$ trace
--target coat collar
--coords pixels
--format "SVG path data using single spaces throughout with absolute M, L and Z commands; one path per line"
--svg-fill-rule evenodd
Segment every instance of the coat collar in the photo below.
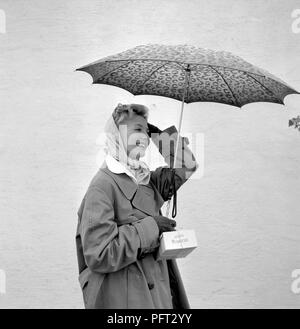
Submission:
M 134 176 L 125 166 L 114 158 L 109 154 L 106 155 L 105 161 L 108 168 L 111 172 L 118 174 L 124 173 L 131 177 L 136 183 L 136 179 Z

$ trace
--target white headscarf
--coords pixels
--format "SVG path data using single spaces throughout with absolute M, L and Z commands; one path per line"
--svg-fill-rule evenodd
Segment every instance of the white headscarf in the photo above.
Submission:
M 108 120 L 106 124 L 104 129 L 106 136 L 105 147 L 104 149 L 105 153 L 110 155 L 128 169 L 134 176 L 136 178 L 137 184 L 146 185 L 149 183 L 150 177 L 150 170 L 146 163 L 140 160 L 130 158 L 127 154 L 126 147 L 124 146 L 124 142 L 121 136 L 118 128 L 112 116 Z

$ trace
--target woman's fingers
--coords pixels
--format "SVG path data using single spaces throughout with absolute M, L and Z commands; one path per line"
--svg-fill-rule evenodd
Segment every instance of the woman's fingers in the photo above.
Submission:
M 165 231 L 174 231 L 176 226 L 176 222 L 174 220 L 168 219 L 167 219 L 165 227 Z
M 175 220 L 170 220 L 171 225 L 172 227 L 176 227 L 176 223 L 177 224 Z
M 168 218 L 169 217 L 161 216 L 154 216 L 154 218 L 156 221 L 159 228 L 160 233 L 164 232 L 173 231 L 175 230 L 176 225 L 176 221 Z

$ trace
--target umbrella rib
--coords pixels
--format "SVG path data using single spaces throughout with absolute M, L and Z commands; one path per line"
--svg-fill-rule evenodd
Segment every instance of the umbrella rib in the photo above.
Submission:
M 101 79 L 106 76 L 119 69 L 120 68 L 121 68 L 127 65 L 132 61 L 128 60 L 127 60 L 125 64 L 118 66 L 118 67 L 111 70 L 100 77 L 95 81 L 95 82 L 99 80 L 100 79 Z
M 142 87 L 143 87 L 146 82 L 151 78 L 151 75 L 152 77 L 154 73 L 155 73 L 160 69 L 169 63 L 168 61 L 167 63 L 165 63 L 157 68 L 153 71 L 151 73 L 142 84 L 141 88 Z
M 209 67 L 219 75 L 226 85 L 235 101 L 238 106 L 241 107 L 241 106 L 240 102 L 239 102 L 234 94 L 232 89 L 231 88 L 228 83 L 220 72 L 210 65 L 208 65 Z
M 251 78 L 265 89 L 273 95 L 273 97 L 279 101 L 281 102 L 279 103 L 283 103 L 283 101 L 274 94 L 274 92 L 267 87 L 265 86 L 259 81 L 255 78 L 250 75 L 251 74 L 245 73 L 244 74 Z

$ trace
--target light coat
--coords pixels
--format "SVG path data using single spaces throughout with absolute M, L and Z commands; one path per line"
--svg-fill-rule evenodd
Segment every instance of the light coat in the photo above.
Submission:
M 78 210 L 78 222 L 76 240 L 79 271 L 79 279 L 86 308 L 99 308 L 103 309 L 118 308 L 130 309 L 139 308 L 165 309 L 177 308 L 181 309 L 190 308 L 175 260 L 157 260 L 156 255 L 159 245 L 159 230 L 153 216 L 160 215 L 162 205 L 174 192 L 172 181 L 172 172 L 169 166 L 174 159 L 174 150 L 164 153 L 165 146 L 161 145 L 159 149 L 168 165 L 151 172 L 151 178 L 148 185 L 138 185 L 125 173 L 117 174 L 110 171 L 105 162 L 93 178 Z M 175 191 L 187 180 L 197 167 L 190 150 L 181 137 L 180 147 L 177 158 L 183 160 L 184 167 L 175 169 Z M 172 126 L 164 131 L 170 135 L 175 140 L 177 133 L 176 128 Z M 186 167 L 187 161 L 194 161 L 193 170 L 190 162 Z M 158 146 L 158 139 L 152 138 L 153 142 Z

